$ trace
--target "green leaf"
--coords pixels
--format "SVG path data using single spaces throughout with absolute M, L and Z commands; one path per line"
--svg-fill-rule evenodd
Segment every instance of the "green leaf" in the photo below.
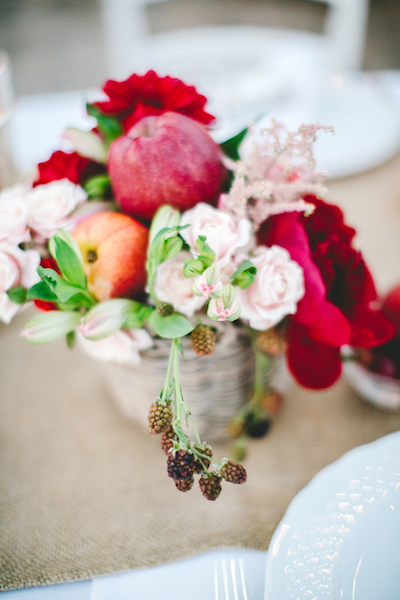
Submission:
M 131 313 L 124 323 L 123 326 L 124 328 L 131 329 L 141 328 L 144 323 L 148 321 L 153 311 L 153 308 L 145 305 L 139 305 L 137 311 Z
M 38 273 L 47 284 L 61 302 L 67 302 L 71 298 L 77 294 L 84 293 L 86 298 L 91 300 L 94 305 L 95 303 L 89 292 L 85 291 L 78 287 L 70 284 L 59 276 L 53 269 L 46 268 L 46 269 L 39 266 L 37 270 Z
M 70 332 L 66 334 L 66 340 L 68 348 L 73 349 L 74 345 L 75 345 L 76 337 L 75 331 L 70 331 Z
M 161 316 L 155 311 L 153 311 L 148 321 L 158 335 L 163 338 L 171 339 L 183 337 L 192 331 L 194 328 L 188 320 L 183 315 L 176 313 L 166 317 Z
M 106 174 L 99 174 L 94 176 L 87 180 L 83 187 L 84 187 L 89 199 L 99 198 L 103 198 L 108 197 L 111 191 L 111 184 L 110 177 Z
M 239 267 L 231 277 L 233 284 L 245 289 L 251 285 L 254 281 L 257 273 L 257 268 L 249 260 L 245 260 Z
M 220 144 L 220 146 L 225 155 L 234 160 L 239 160 L 239 156 L 238 149 L 241 143 L 248 132 L 248 128 L 246 128 L 233 137 Z
M 30 288 L 27 293 L 27 301 L 34 300 L 41 300 L 49 302 L 57 302 L 57 297 L 51 290 L 46 282 L 42 280 Z
M 123 135 L 123 128 L 118 118 L 114 116 L 105 114 L 100 111 L 94 104 L 87 104 L 87 110 L 88 114 L 96 119 L 98 124 L 98 128 L 103 135 L 107 143 L 111 144 L 114 140 Z
M 54 250 L 55 258 L 59 267 L 67 282 L 82 289 L 86 289 L 86 276 L 79 248 L 79 256 L 77 253 L 74 238 L 64 231 L 65 235 L 60 236 L 58 231 L 54 237 Z M 72 238 L 73 242 L 68 239 L 64 239 L 66 235 Z
M 27 298 L 27 290 L 25 287 L 21 286 L 15 286 L 15 287 L 8 289 L 6 292 L 8 296 L 11 301 L 17 304 L 23 304 L 26 302 Z

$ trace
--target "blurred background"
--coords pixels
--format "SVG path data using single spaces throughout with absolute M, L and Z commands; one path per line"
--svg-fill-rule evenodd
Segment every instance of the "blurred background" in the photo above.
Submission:
M 9 53 L 13 67 L 14 84 L 17 95 L 98 87 L 108 75 L 102 14 L 100 0 L 0 0 L 0 45 Z M 272 27 L 297 28 L 315 32 L 322 32 L 327 7 L 323 3 L 304 0 L 172 0 L 147 7 L 151 30 L 156 33 L 162 29 L 180 28 L 195 25 L 226 24 L 248 24 Z M 368 70 L 383 69 L 400 69 L 400 2 L 396 0 L 370 0 L 365 51 L 362 62 L 363 68 Z

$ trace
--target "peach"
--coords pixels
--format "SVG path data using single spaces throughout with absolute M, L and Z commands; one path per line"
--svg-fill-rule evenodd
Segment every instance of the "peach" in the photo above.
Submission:
M 73 235 L 79 245 L 82 255 L 90 292 L 100 301 L 120 297 L 128 298 L 134 296 L 143 290 L 146 282 L 146 271 L 145 267 L 148 238 L 148 230 L 145 226 L 129 216 L 112 212 L 101 212 L 84 219 L 75 229 Z

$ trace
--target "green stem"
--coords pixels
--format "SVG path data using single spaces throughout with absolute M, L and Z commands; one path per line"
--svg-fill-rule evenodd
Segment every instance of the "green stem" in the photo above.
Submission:
M 168 393 L 170 387 L 171 375 L 171 369 L 174 356 L 174 344 L 172 344 L 171 347 L 168 364 L 166 376 L 160 400 L 165 403 L 167 399 L 166 397 Z

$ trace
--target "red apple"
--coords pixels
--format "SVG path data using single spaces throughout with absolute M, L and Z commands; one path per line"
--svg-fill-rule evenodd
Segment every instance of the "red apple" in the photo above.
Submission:
M 79 245 L 82 255 L 90 292 L 100 301 L 118 297 L 132 297 L 143 290 L 146 282 L 146 273 L 145 266 L 148 237 L 148 229 L 142 224 L 127 215 L 111 212 L 104 212 L 92 215 L 81 222 L 74 230 L 73 235 Z
M 169 204 L 180 210 L 186 210 L 201 202 L 216 203 L 228 171 L 222 163 L 222 151 L 202 126 L 189 117 L 173 112 L 166 112 L 159 116 L 151 116 L 145 117 L 132 127 L 127 134 L 114 141 L 110 148 L 108 163 L 108 169 L 116 199 L 123 211 L 141 219 L 150 220 L 160 205 Z
M 388 319 L 389 319 L 395 324 L 396 330 L 396 336 L 400 336 L 400 284 L 392 289 L 386 296 L 383 300 L 382 305 L 382 311 Z

